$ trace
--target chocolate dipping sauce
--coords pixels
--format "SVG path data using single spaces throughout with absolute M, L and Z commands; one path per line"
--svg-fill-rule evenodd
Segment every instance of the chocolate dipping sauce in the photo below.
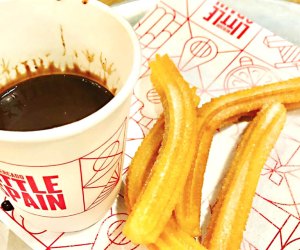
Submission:
M 27 79 L 1 92 L 0 93 L 0 129 L 11 131 L 31 131 L 48 129 L 71 123 L 79 120 L 93 113 L 101 108 L 105 105 L 113 98 L 113 94 L 107 89 L 100 84 L 87 78 L 81 76 L 69 74 L 52 74 L 39 76 Z

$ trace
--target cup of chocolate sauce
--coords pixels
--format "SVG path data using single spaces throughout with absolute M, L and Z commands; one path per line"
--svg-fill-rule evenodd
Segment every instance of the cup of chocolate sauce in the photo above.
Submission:
M 122 180 L 122 171 L 126 131 L 133 88 L 139 77 L 140 59 L 139 42 L 131 26 L 108 7 L 97 0 L 82 1 L 78 0 L 0 0 L 0 164 L 0 199 L 9 200 L 15 209 L 14 215 L 24 219 L 27 228 L 36 227 L 45 230 L 59 232 L 68 232 L 82 230 L 100 221 L 111 206 L 119 192 Z

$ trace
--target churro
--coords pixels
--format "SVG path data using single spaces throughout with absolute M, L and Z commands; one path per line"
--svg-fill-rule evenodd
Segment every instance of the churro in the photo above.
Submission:
M 125 189 L 125 204 L 129 212 L 133 206 L 136 202 L 136 200 L 146 182 L 153 165 L 156 159 L 161 143 L 164 131 L 164 118 L 165 117 L 161 116 L 150 130 L 143 140 L 140 146 L 136 152 L 132 160 L 127 172 Z
M 130 165 L 126 179 L 125 192 L 125 198 L 128 211 L 131 211 L 131 208 L 135 203 L 138 196 L 146 182 L 158 153 L 158 149 L 161 143 L 163 134 L 164 124 L 163 117 L 160 117 L 156 123 L 146 136 L 137 151 Z M 152 250 L 161 249 L 167 250 L 168 249 L 182 249 L 201 250 L 206 249 L 201 245 L 192 237 L 181 229 L 177 224 L 174 218 L 171 218 L 156 242 L 147 246 L 147 248 Z
M 152 70 L 151 79 L 157 92 L 161 97 L 164 110 L 165 124 L 165 130 L 160 150 L 146 184 L 143 188 L 134 205 L 123 230 L 124 234 L 135 243 L 145 244 L 154 243 L 162 232 L 171 217 L 173 211 L 177 202 L 183 191 L 191 166 L 187 161 L 193 161 L 194 154 L 193 153 L 191 142 L 195 143 L 194 135 L 196 131 L 196 115 L 195 98 L 192 94 L 192 91 L 183 79 L 177 69 L 171 65 L 171 61 L 167 56 L 163 57 L 158 56 L 155 61 L 150 64 Z
M 176 211 L 177 215 L 176 220 L 181 226 L 184 225 L 184 229 L 193 236 L 197 236 L 200 235 L 200 225 L 198 222 L 198 227 L 189 228 L 187 227 L 192 224 L 187 221 L 191 218 L 185 216 L 186 212 L 188 213 L 189 211 L 184 211 L 185 206 L 180 206 L 180 204 L 184 204 L 185 197 L 190 190 L 185 187 L 185 191 L 181 193 L 180 199 L 177 203 Z M 196 128 L 190 142 L 189 147 L 189 153 L 185 157 L 185 161 L 186 167 L 191 169 L 191 167 L 195 164 L 199 142 L 200 138 L 197 135 L 197 128 Z M 193 100 L 195 109 L 198 111 L 197 105 L 199 105 L 200 99 L 196 94 L 196 88 L 189 88 L 187 84 L 183 84 L 179 82 L 179 87 L 183 93 L 185 99 L 188 98 Z M 166 55 L 162 59 L 162 63 L 169 66 L 174 73 L 178 75 L 182 81 L 182 77 L 179 72 L 175 65 L 170 60 Z M 189 186 L 191 179 L 192 181 L 191 174 L 191 170 L 187 179 L 188 183 L 184 184 Z M 198 123 L 197 118 L 195 118 L 194 122 Z M 179 213 L 183 215 L 183 216 L 178 216 Z M 192 125 L 186 124 L 188 127 Z
M 198 112 L 198 136 L 200 140 L 198 148 L 198 153 L 196 161 L 191 170 L 189 181 L 186 186 L 184 191 L 185 195 L 180 203 L 176 208 L 176 217 L 182 228 L 193 236 L 199 226 L 201 205 L 201 192 L 203 184 L 206 165 L 213 136 L 216 130 L 239 119 L 239 117 L 260 109 L 265 104 L 277 102 L 282 103 L 289 109 L 299 108 L 300 104 L 300 78 L 296 78 L 290 80 L 251 88 L 215 98 L 201 107 Z
M 205 242 L 206 246 L 210 249 L 222 249 L 223 242 L 228 249 L 238 249 L 248 215 L 247 211 L 243 210 L 242 218 L 238 218 L 234 211 L 226 215 L 231 221 L 230 234 L 226 235 L 222 216 L 217 216 L 219 211 L 227 211 L 228 203 L 226 199 L 231 196 L 236 184 L 230 184 L 230 178 L 235 178 L 233 183 L 240 183 L 241 179 L 234 177 L 243 174 L 250 177 L 252 191 L 247 193 L 247 209 L 251 209 L 251 203 L 260 171 L 254 165 L 263 164 L 268 154 L 251 151 L 246 142 L 252 142 L 251 133 L 261 133 L 260 124 L 267 126 L 273 136 L 263 135 L 269 151 L 272 147 L 271 139 L 277 138 L 284 121 L 285 109 L 279 104 L 273 103 L 282 103 L 289 109 L 300 107 L 300 78 L 293 79 L 283 82 L 260 86 L 219 97 L 197 109 L 199 99 L 182 77 L 176 67 L 167 56 L 159 57 L 149 65 L 152 70 L 151 79 L 157 92 L 160 95 L 164 111 L 164 118 L 160 118 L 158 122 L 145 138 L 132 161 L 126 181 L 125 196 L 126 204 L 130 213 L 123 231 L 126 236 L 135 243 L 146 244 L 151 249 L 206 249 L 193 238 L 200 235 L 200 216 L 201 192 L 203 184 L 203 179 L 212 139 L 217 129 L 232 124 L 244 116 L 253 116 L 265 105 L 271 105 L 271 108 L 264 108 L 251 123 L 237 151 L 235 159 L 246 159 L 246 155 L 252 154 L 260 159 L 249 161 L 249 166 L 254 169 L 249 175 L 240 169 L 235 172 L 231 167 L 224 182 L 219 201 L 216 207 Z M 235 165 L 240 164 L 237 160 L 233 160 Z M 238 228 L 232 223 L 239 223 Z M 236 201 L 237 205 L 241 205 L 240 201 Z M 263 143 L 259 142 L 260 147 L 263 147 Z M 278 109 L 283 112 L 280 116 Z M 233 225 L 237 229 L 233 231 Z M 274 121 L 278 119 L 278 124 Z M 266 119 L 267 115 L 270 119 Z
M 164 230 L 156 242 L 151 245 L 157 248 L 155 249 L 166 250 L 206 250 L 206 248 L 198 242 L 192 237 L 187 233 L 181 229 L 179 225 L 176 222 L 174 218 L 171 218 Z
M 208 227 L 208 231 L 203 244 L 210 249 L 225 249 L 223 250 L 239 249 L 250 210 L 251 210 L 252 202 L 261 171 L 284 125 L 286 117 L 286 112 L 285 108 L 282 104 L 276 103 L 275 104 L 264 106 L 248 127 L 239 144 L 234 158 L 225 178 L 224 178 L 220 193 L 218 196 L 216 205 L 213 211 Z

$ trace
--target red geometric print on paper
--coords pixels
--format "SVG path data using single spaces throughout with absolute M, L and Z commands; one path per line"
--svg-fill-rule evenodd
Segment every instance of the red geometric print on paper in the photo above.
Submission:
M 136 32 L 140 41 L 141 46 L 144 51 L 143 54 L 142 67 L 143 65 L 142 76 L 146 76 L 146 74 L 149 70 L 148 65 L 149 58 L 156 54 L 156 53 L 163 45 L 167 43 L 170 38 L 179 30 L 186 21 L 187 19 L 177 14 L 175 10 L 163 7 L 158 5 L 155 9 L 140 22 L 138 24 L 135 29 Z
M 11 212 L 2 212 L 4 213 L 6 217 L 10 218 L 12 222 L 14 222 L 15 225 L 17 229 L 22 229 L 24 233 L 24 236 L 31 237 L 29 238 L 34 239 L 36 248 L 38 246 L 39 249 L 47 249 L 53 245 L 56 241 L 64 235 L 64 233 L 50 233 L 45 230 L 37 229 L 28 224 L 24 218 L 18 214 L 17 210 L 16 209 Z
M 240 66 L 232 70 L 228 74 L 225 80 L 224 90 L 228 93 L 233 92 L 238 90 L 245 89 L 260 85 L 263 85 L 277 80 L 272 71 L 265 67 L 264 66 L 254 65 L 252 59 L 249 57 L 245 56 L 240 58 Z
M 186 1 L 186 10 L 175 8 L 166 1 L 157 7 L 137 25 L 136 31 L 141 40 L 143 48 L 143 59 L 142 63 L 143 67 L 142 74 L 142 78 L 148 77 L 149 73 L 148 61 L 161 51 L 170 55 L 183 74 L 190 83 L 199 87 L 199 94 L 203 95 L 202 100 L 206 101 L 210 99 L 212 95 L 212 88 L 208 88 L 215 82 L 221 69 L 223 72 L 228 65 L 223 62 L 229 63 L 243 51 L 247 42 L 251 37 L 247 35 L 247 39 L 241 44 L 234 44 L 223 40 L 223 38 L 213 33 L 205 26 L 201 23 L 196 23 L 197 19 L 192 18 L 199 13 L 204 14 L 200 11 L 203 4 L 208 6 L 207 1 L 202 1 L 197 7 L 189 8 L 193 5 L 190 1 Z M 232 34 L 239 34 L 240 38 L 246 33 L 252 22 L 237 12 L 216 1 L 212 1 L 211 6 L 218 6 L 218 12 L 223 8 L 230 12 L 227 17 L 223 12 L 223 15 L 217 12 L 212 20 L 217 19 L 212 23 L 219 22 L 234 28 Z M 176 38 L 181 36 L 185 34 L 185 40 L 179 43 Z M 160 39 L 160 35 L 167 33 L 169 36 L 162 36 L 167 39 Z M 216 91 L 220 93 L 220 86 Z M 172 47 L 178 48 L 172 51 Z M 169 47 L 164 46 L 167 42 Z M 193 75 L 192 79 L 189 78 Z
M 91 209 L 98 205 L 104 200 L 108 197 L 118 184 L 121 178 L 123 160 L 122 162 L 122 156 L 124 148 L 126 129 L 126 119 L 116 132 L 100 147 L 95 150 L 89 154 L 81 158 L 80 161 L 81 172 L 85 181 L 83 184 L 83 190 L 85 206 L 85 210 Z M 89 168 L 89 171 L 88 171 L 84 168 Z M 88 174 L 90 176 L 84 176 Z
M 138 88 L 134 91 L 133 100 L 131 105 L 130 120 L 135 123 L 138 127 L 134 129 L 141 129 L 143 135 L 142 138 L 147 134 L 149 130 L 155 123 L 158 117 L 162 110 L 160 98 L 157 93 L 154 89 L 151 83 L 140 85 L 143 87 L 138 89 Z
M 123 205 L 120 206 L 111 208 L 103 220 L 83 231 L 89 237 L 85 239 L 80 237 L 81 232 L 67 233 L 55 233 L 44 230 L 37 230 L 30 225 L 26 225 L 25 220 L 17 214 L 15 209 L 13 212 L 4 212 L 5 216 L 10 217 L 18 227 L 23 229 L 25 234 L 31 237 L 30 238 L 36 240 L 33 249 L 53 249 L 86 249 L 93 250 L 100 249 L 98 250 L 107 249 L 118 249 L 119 246 L 129 250 L 139 249 L 140 250 L 145 250 L 143 246 L 136 245 L 129 241 L 122 233 L 122 228 L 127 218 L 127 214 Z M 120 195 L 118 199 L 124 203 L 123 197 Z
M 158 94 L 154 88 L 150 89 L 147 93 L 146 98 L 147 96 L 148 101 L 154 104 L 159 104 L 161 103 L 160 98 Z
M 195 37 L 190 38 L 184 45 L 178 65 L 178 68 L 182 71 L 186 71 L 199 66 L 210 61 L 217 56 L 218 50 L 217 46 L 212 40 L 208 39 L 208 38 L 195 36 Z
M 271 155 L 271 156 L 266 163 L 264 169 L 262 173 L 262 180 L 265 187 L 259 191 L 259 195 L 263 198 L 267 199 L 270 203 L 285 211 L 292 216 L 299 220 L 300 220 L 300 194 L 297 188 L 299 184 L 300 180 L 300 143 L 294 140 L 287 138 L 283 138 L 281 137 L 278 144 L 277 149 Z M 289 147 L 285 148 L 287 144 Z M 282 194 L 286 194 L 283 197 Z M 282 147 L 279 145 L 282 144 Z
M 244 250 L 260 250 L 251 244 L 253 243 L 251 243 L 246 240 L 245 239 L 242 243 L 241 249 Z
M 300 221 L 289 214 L 285 211 L 273 205 L 267 200 L 257 195 L 254 200 L 254 202 L 249 221 L 247 227 L 246 237 L 250 237 L 250 235 L 254 235 L 256 237 L 250 241 L 255 243 L 250 244 L 257 249 L 275 250 L 288 249 L 294 250 L 295 249 L 300 249 L 294 247 L 299 246 L 300 232 L 299 227 Z M 247 241 L 245 238 L 243 242 Z
M 268 250 L 275 249 L 294 250 L 299 249 L 300 245 L 300 224 L 299 220 L 294 219 L 292 216 L 288 216 L 284 223 L 281 227 L 278 228 L 278 232 L 267 247 L 266 249 Z
M 132 102 L 130 112 L 130 116 L 128 129 L 126 142 L 125 163 L 123 174 L 126 174 L 129 165 L 134 155 L 142 140 L 156 122 L 160 112 L 156 113 L 155 111 L 161 110 L 161 104 L 160 99 L 158 95 L 150 83 L 141 90 L 136 89 L 132 98 Z M 149 110 L 151 106 L 158 107 L 154 110 L 150 111 Z
M 107 231 L 106 236 L 108 240 L 108 244 L 102 249 L 107 249 L 107 250 L 111 249 L 115 249 L 116 246 L 123 247 L 121 246 L 125 247 L 126 245 L 126 249 L 128 249 L 133 250 L 138 248 L 139 246 L 134 244 L 122 234 L 122 230 L 125 223 L 128 215 L 125 213 L 116 213 L 118 214 L 113 214 L 109 216 L 102 222 L 100 230 Z
M 275 63 L 274 67 L 279 68 L 291 68 L 295 67 L 296 69 L 300 69 L 300 48 L 285 40 L 280 37 L 275 35 L 270 35 L 272 36 L 266 36 L 264 42 L 266 46 L 272 49 L 276 49 L 279 51 L 280 55 L 282 61 Z
M 107 250 L 122 249 L 126 249 L 131 250 L 138 249 L 140 250 L 147 249 L 142 246 L 134 244 L 127 238 L 123 235 L 122 230 L 128 216 L 126 209 L 124 205 L 124 197 L 120 194 L 118 198 L 119 202 L 118 206 L 114 206 L 107 214 L 103 220 L 99 224 L 99 229 L 98 236 L 92 249 L 103 249 Z

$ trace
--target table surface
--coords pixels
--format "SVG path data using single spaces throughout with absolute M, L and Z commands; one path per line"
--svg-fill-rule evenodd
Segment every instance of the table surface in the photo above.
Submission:
M 281 0 L 244 0 L 240 1 L 230 0 L 224 0 L 222 1 L 245 15 L 257 23 L 275 33 L 295 44 L 300 46 L 300 37 L 298 34 L 298 27 L 300 27 L 300 19 L 298 18 L 300 14 L 300 5 Z M 31 248 L 24 243 L 21 239 L 12 232 L 0 220 L 0 250 L 30 250 Z M 130 6 L 122 5 L 117 6 L 119 13 L 126 13 L 126 17 L 131 16 L 130 21 L 133 26 L 151 6 L 157 0 L 138 0 L 136 1 L 129 1 Z

